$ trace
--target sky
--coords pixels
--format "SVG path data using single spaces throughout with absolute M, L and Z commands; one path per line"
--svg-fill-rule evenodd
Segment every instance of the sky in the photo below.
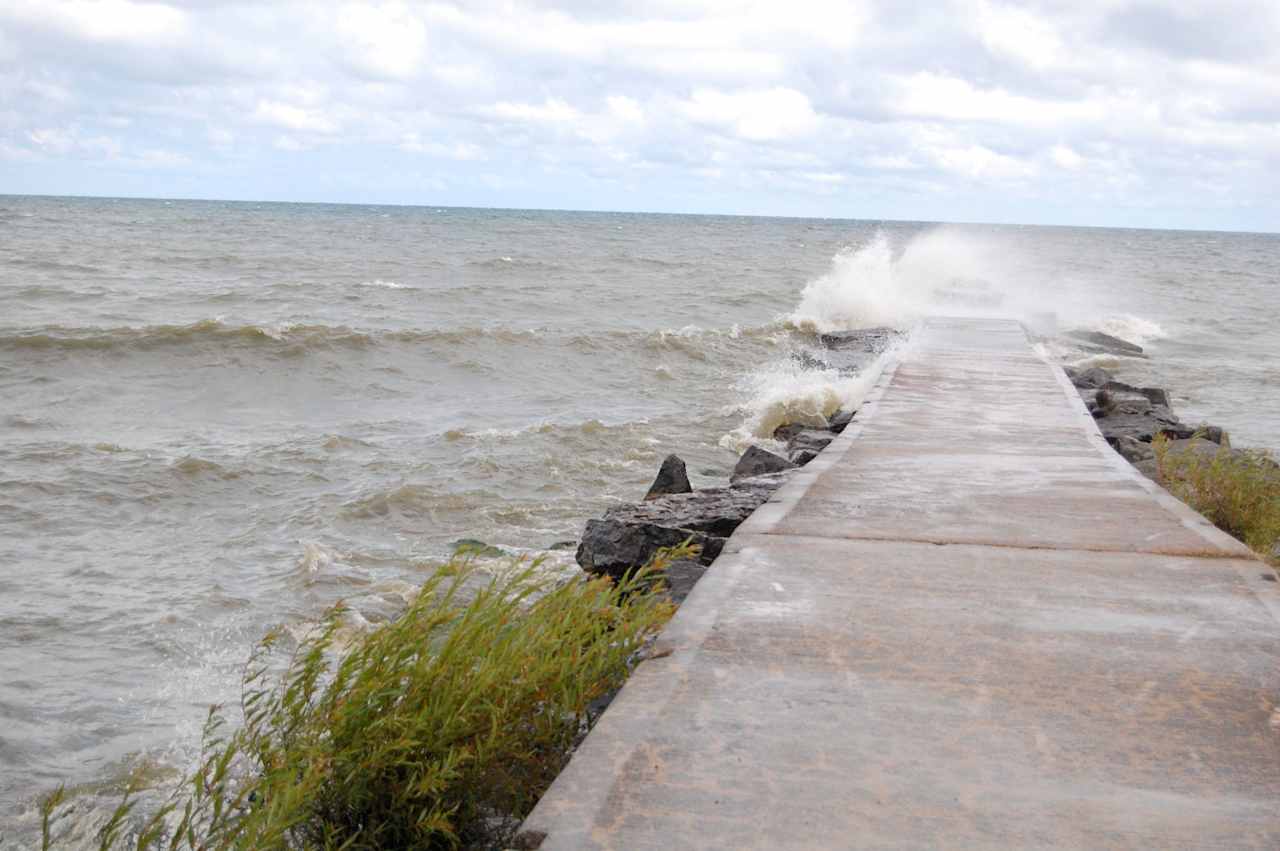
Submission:
M 997 2 L 978 0 L 920 3 L 892 0 L 733 2 L 391 2 L 375 3 L 86 0 L 0 0 L 0 193 L 93 195 L 642 211 L 1280 231 L 1280 2 L 1271 0 Z

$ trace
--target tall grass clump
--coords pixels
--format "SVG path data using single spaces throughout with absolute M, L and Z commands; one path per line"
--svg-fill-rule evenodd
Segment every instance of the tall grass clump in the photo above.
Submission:
M 475 588 L 476 568 L 467 559 L 427 581 L 403 615 L 339 648 L 344 607 L 333 607 L 312 635 L 301 642 L 281 673 L 268 673 L 280 632 L 268 634 L 246 665 L 242 702 L 244 725 L 229 733 L 217 712 L 211 711 L 200 763 L 158 810 L 146 818 L 134 817 L 132 793 L 127 793 L 99 838 L 101 849 L 423 849 L 500 846 L 564 765 L 584 730 L 589 704 L 619 686 L 647 640 L 658 631 L 674 609 L 659 592 L 666 559 L 689 555 L 685 548 L 664 556 L 620 582 L 582 577 L 557 586 L 522 564 L 482 584 L 476 595 L 463 600 L 462 587 Z M 61 789 L 44 800 L 44 848 L 51 848 L 64 795 Z
M 1160 482 L 1176 496 L 1196 509 L 1219 528 L 1237 538 L 1265 557 L 1275 561 L 1280 540 L 1280 468 L 1268 454 L 1260 451 L 1219 449 L 1213 454 L 1173 449 L 1169 440 L 1161 434 L 1153 442 Z

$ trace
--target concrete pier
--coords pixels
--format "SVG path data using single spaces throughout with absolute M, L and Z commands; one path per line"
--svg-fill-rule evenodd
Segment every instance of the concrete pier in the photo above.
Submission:
M 1036 354 L 1019 325 L 1008 321 L 939 319 L 925 323 L 896 363 L 890 364 L 850 427 L 738 531 L 524 826 L 526 846 L 557 849 L 1081 848 L 1280 848 L 1280 594 L 1267 566 L 1110 452 L 1062 371 Z

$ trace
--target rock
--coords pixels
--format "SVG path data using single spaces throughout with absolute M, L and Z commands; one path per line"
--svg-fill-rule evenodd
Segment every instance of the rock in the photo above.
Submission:
M 653 483 L 643 499 L 650 500 L 664 495 L 690 493 L 692 488 L 688 479 L 685 462 L 676 455 L 672 454 L 665 458 Z
M 828 430 L 836 434 L 842 433 L 852 420 L 857 411 L 845 411 L 841 410 L 836 412 L 829 420 L 828 426 Z
M 804 449 L 790 453 L 788 457 L 798 468 L 806 465 L 820 454 L 819 451 Z
M 790 438 L 787 444 L 788 457 L 796 466 L 802 466 L 810 461 L 828 445 L 833 441 L 835 436 L 831 432 L 824 430 L 814 430 L 810 429 L 799 432 Z
M 587 521 L 576 555 L 577 562 L 587 573 L 606 574 L 616 579 L 622 578 L 628 571 L 644 565 L 660 549 L 678 546 L 688 540 L 701 548 L 700 559 L 713 560 L 723 548 L 724 538 L 675 526 L 663 525 L 658 517 L 649 522 L 639 517 L 629 516 L 624 511 L 623 516 L 612 516 Z
M 1102 332 L 1080 329 L 1066 331 L 1066 336 L 1088 343 L 1107 353 L 1131 356 L 1138 356 L 1143 354 L 1143 348 L 1133 343 Z
M 1066 373 L 1074 385 L 1079 389 L 1094 389 L 1103 387 L 1113 380 L 1111 373 L 1101 367 L 1093 367 L 1082 371 L 1072 367 L 1066 367 Z
M 667 495 L 639 503 L 626 504 L 609 509 L 602 519 L 588 521 L 576 554 L 577 561 L 586 571 L 620 577 L 630 570 L 645 565 L 657 550 L 678 545 L 688 539 L 702 547 L 699 562 L 709 565 L 720 552 L 727 537 L 787 479 L 785 472 L 742 479 L 730 487 L 705 489 L 691 493 Z
M 1225 447 L 1230 448 L 1230 439 L 1227 431 L 1217 426 L 1201 426 L 1199 430 L 1204 438 Z
M 682 559 L 671 562 L 663 572 L 667 583 L 667 596 L 678 605 L 684 601 L 702 576 L 708 569 L 707 565 L 695 560 Z
M 796 465 L 784 458 L 753 445 L 747 448 L 735 467 L 730 477 L 730 482 L 736 482 L 741 479 L 793 469 Z
M 1153 404 L 1171 407 L 1170 398 L 1167 391 L 1161 388 L 1149 387 L 1140 387 L 1116 380 L 1109 380 L 1101 387 L 1116 396 L 1132 396 L 1145 398 Z
M 565 540 L 553 543 L 547 549 L 551 551 L 559 551 L 575 549 L 578 543 L 576 540 Z
M 1156 434 L 1163 434 L 1173 439 L 1190 438 L 1194 433 L 1194 429 L 1180 422 L 1168 407 L 1152 405 L 1148 399 L 1116 399 L 1106 408 L 1099 407 L 1094 413 L 1099 428 L 1106 439 L 1114 445 L 1118 438 L 1127 437 L 1149 444 Z
M 900 332 L 887 326 L 842 332 L 821 334 L 819 338 L 822 345 L 829 349 L 852 349 L 871 354 L 879 354 L 886 350 L 893 341 L 900 336 Z
M 787 442 L 800 433 L 814 428 L 814 426 L 801 423 L 786 423 L 776 428 L 772 434 L 773 439 L 782 442 Z
M 1123 435 L 1109 442 L 1114 450 L 1128 461 L 1134 464 L 1154 458 L 1154 451 L 1151 444 L 1142 442 L 1132 437 Z
M 1185 439 L 1170 440 L 1168 444 L 1167 455 L 1175 457 L 1188 453 L 1192 453 L 1206 460 L 1213 460 L 1224 448 L 1217 443 L 1198 436 Z
M 1165 389 L 1152 387 L 1139 388 L 1139 392 L 1155 405 L 1171 409 L 1171 404 L 1169 394 Z
M 471 556 L 485 558 L 500 558 L 510 555 L 507 551 L 477 539 L 463 538 L 452 543 L 454 554 L 458 556 Z
M 1155 482 L 1159 482 L 1158 469 L 1157 463 L 1154 457 L 1136 462 L 1132 465 L 1143 475 Z
M 1092 404 L 1085 403 L 1095 418 L 1105 416 L 1116 409 L 1116 400 L 1110 391 L 1105 388 L 1096 391 Z

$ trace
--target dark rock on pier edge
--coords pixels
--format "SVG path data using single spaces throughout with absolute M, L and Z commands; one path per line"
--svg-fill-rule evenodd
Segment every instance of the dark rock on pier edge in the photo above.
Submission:
M 786 470 L 793 469 L 796 465 L 787 459 L 772 453 L 757 446 L 752 445 L 747 448 L 735 467 L 730 477 L 731 483 L 735 483 L 741 479 L 762 475 L 782 472 Z
M 1141 346 L 1103 332 L 1080 329 L 1066 331 L 1065 336 L 1071 337 L 1075 341 L 1087 344 L 1084 348 L 1102 353 L 1133 357 L 1144 357 L 1144 351 Z
M 575 557 L 584 571 L 618 578 L 647 563 L 659 550 L 690 542 L 702 548 L 697 563 L 677 562 L 668 568 L 668 594 L 678 603 L 687 595 L 702 573 L 693 564 L 705 570 L 720 553 L 728 536 L 778 489 L 796 467 L 810 460 L 846 428 L 855 415 L 854 411 L 837 411 L 823 427 L 784 424 L 775 431 L 775 439 L 786 443 L 789 459 L 754 445 L 748 448 L 736 464 L 728 486 L 692 490 L 683 460 L 671 454 L 663 462 L 653 486 L 641 501 L 612 507 L 600 518 L 587 521 Z
M 650 500 L 664 495 L 689 493 L 693 490 L 688 478 L 686 466 L 684 461 L 676 455 L 672 454 L 665 458 L 654 481 L 643 499 Z
M 1188 451 L 1212 456 L 1224 447 L 1230 451 L 1230 437 L 1224 429 L 1210 425 L 1191 426 L 1182 422 L 1172 410 L 1169 393 L 1161 388 L 1139 387 L 1116 380 L 1108 370 L 1097 367 L 1081 370 L 1067 366 L 1064 371 L 1077 389 L 1107 442 L 1122 457 L 1149 478 L 1156 480 L 1158 472 L 1152 442 L 1158 434 L 1170 439 L 1169 451 L 1178 454 Z

